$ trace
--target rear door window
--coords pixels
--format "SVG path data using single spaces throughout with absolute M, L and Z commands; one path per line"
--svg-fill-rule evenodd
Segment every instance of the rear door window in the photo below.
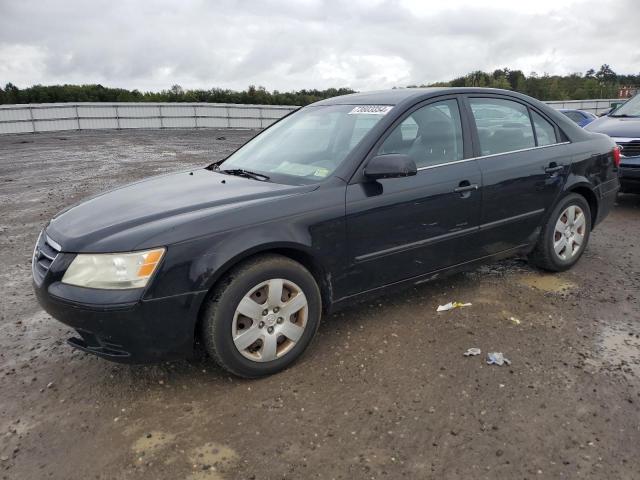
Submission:
M 515 101 L 493 98 L 469 98 L 470 104 L 477 128 L 482 156 L 490 155 L 531 148 L 536 146 L 534 133 L 527 107 Z

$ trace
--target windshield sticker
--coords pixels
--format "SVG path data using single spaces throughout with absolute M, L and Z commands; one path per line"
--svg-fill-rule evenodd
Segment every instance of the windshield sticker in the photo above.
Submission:
M 279 166 L 272 170 L 273 172 L 280 173 L 297 176 L 310 176 L 315 174 L 317 167 L 310 165 L 289 162 L 284 160 Z
M 332 172 L 328 168 L 296 163 L 285 161 L 283 161 L 279 166 L 272 170 L 273 172 L 305 177 L 314 177 L 325 178 Z
M 352 109 L 349 113 L 349 115 L 356 114 L 385 115 L 394 107 L 388 105 L 360 105 L 362 106 L 357 106 Z

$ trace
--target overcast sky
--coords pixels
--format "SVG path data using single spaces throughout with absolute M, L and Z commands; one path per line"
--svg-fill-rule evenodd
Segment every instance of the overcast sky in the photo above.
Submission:
M 640 43 L 638 35 L 640 0 L 538 0 L 525 2 L 509 0 L 449 0 L 437 3 L 423 0 L 306 0 L 218 1 L 192 0 L 141 1 L 66 0 L 62 1 L 0 0 L 0 85 L 10 81 L 22 88 L 33 84 L 92 83 L 144 90 L 159 90 L 177 83 L 186 88 L 224 88 L 243 89 L 252 84 L 282 90 L 308 88 L 347 87 L 364 90 L 448 80 L 472 71 L 507 67 L 552 74 L 578 73 L 608 62 L 617 73 L 639 73 L 640 69 Z

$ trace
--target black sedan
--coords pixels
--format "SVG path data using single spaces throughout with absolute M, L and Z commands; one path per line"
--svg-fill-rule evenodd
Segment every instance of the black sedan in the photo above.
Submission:
M 201 169 L 158 176 L 93 197 L 54 216 L 40 235 L 33 256 L 33 279 L 38 300 L 46 311 L 79 333 L 68 341 L 75 347 L 114 361 L 135 363 L 189 357 L 198 341 L 221 366 L 242 377 L 269 375 L 288 366 L 307 348 L 319 325 L 321 315 L 349 303 L 508 256 L 526 253 L 533 264 L 547 270 L 560 271 L 574 266 L 586 248 L 590 232 L 609 212 L 619 187 L 617 172 L 620 151 L 608 136 L 584 131 L 563 115 L 529 97 L 502 90 L 465 88 L 397 89 L 337 97 L 302 108 L 269 127 L 223 161 Z

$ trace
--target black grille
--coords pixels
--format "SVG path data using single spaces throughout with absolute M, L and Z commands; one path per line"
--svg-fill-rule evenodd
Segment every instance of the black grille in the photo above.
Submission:
M 633 140 L 629 142 L 619 142 L 618 144 L 622 149 L 622 155 L 628 157 L 640 156 L 640 139 L 636 140 Z
M 59 246 L 53 241 L 43 232 L 38 239 L 34 252 L 32 262 L 33 277 L 37 284 L 41 284 L 51 265 L 59 253 Z

